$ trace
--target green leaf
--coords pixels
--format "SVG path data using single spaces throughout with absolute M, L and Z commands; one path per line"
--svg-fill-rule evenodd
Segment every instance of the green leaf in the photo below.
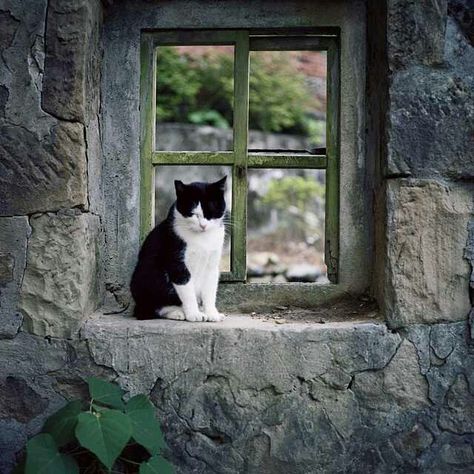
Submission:
M 116 384 L 112 383 L 99 379 L 95 377 L 91 377 L 87 379 L 89 388 L 89 392 L 92 399 L 97 402 L 119 409 L 123 409 L 124 405 L 122 398 L 124 391 Z
M 154 456 L 147 461 L 141 464 L 139 468 L 139 474 L 174 474 L 174 468 L 166 459 L 161 456 Z
M 50 417 L 46 422 L 42 431 L 49 433 L 51 435 L 58 446 L 62 446 L 74 440 L 75 439 L 74 432 L 77 421 L 77 417 L 81 411 L 82 402 L 78 400 L 70 402 Z
M 52 436 L 47 433 L 42 433 L 29 440 L 26 447 L 27 453 L 26 465 L 25 470 L 25 474 L 79 474 L 79 469 L 74 459 L 59 452 Z
M 137 395 L 129 400 L 126 406 L 125 411 L 129 416 L 132 423 L 132 437 L 137 443 L 143 446 L 152 454 L 156 454 L 166 446 L 159 422 L 155 419 L 155 408 L 145 395 Z
M 132 433 L 132 428 L 130 420 L 128 416 L 117 410 L 110 410 L 100 413 L 93 414 L 89 413 L 81 413 L 78 417 L 78 421 L 75 432 L 77 438 L 82 446 L 94 453 L 103 464 L 110 470 L 130 438 Z
M 130 414 L 131 412 L 139 410 L 147 410 L 154 415 L 155 409 L 153 405 L 147 396 L 140 394 L 130 398 L 126 405 L 125 409 L 126 413 Z

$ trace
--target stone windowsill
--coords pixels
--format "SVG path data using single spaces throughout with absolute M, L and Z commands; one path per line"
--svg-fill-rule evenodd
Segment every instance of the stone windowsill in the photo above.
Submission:
M 191 332 L 195 331 L 202 332 L 208 332 L 234 330 L 249 330 L 277 332 L 308 330 L 343 330 L 368 325 L 380 325 L 384 323 L 378 312 L 365 313 L 363 318 L 350 315 L 343 319 L 325 319 L 315 314 L 314 319 L 305 318 L 301 320 L 296 320 L 276 314 L 258 316 L 250 314 L 235 313 L 227 314 L 223 322 L 195 322 L 170 320 L 159 318 L 151 320 L 138 320 L 127 314 L 104 315 L 103 313 L 95 313 L 86 321 L 82 332 L 85 337 L 96 329 L 109 331 L 118 335 L 125 332 L 131 335 L 161 333 L 165 332 L 174 333 Z

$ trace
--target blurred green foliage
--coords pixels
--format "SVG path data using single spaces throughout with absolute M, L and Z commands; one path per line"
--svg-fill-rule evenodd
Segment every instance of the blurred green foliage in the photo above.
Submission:
M 286 176 L 279 179 L 271 179 L 268 189 L 262 199 L 263 203 L 277 209 L 284 211 L 288 210 L 290 205 L 296 207 L 302 214 L 309 209 L 314 209 L 314 205 L 315 201 L 323 201 L 325 194 L 325 186 L 316 180 L 307 177 L 299 176 Z
M 278 231 L 281 239 L 306 241 L 310 238 L 322 235 L 324 226 L 324 210 L 325 186 L 310 176 L 287 176 L 271 180 L 267 190 L 261 199 L 262 205 L 268 209 L 276 209 L 279 217 L 279 227 Z
M 221 54 L 192 57 L 186 54 L 180 54 L 174 47 L 160 47 L 157 57 L 157 121 L 180 122 L 211 125 L 222 128 L 227 128 L 233 123 L 233 59 L 231 55 Z M 322 122 L 316 120 L 312 117 L 308 108 L 308 98 L 312 95 L 307 86 L 303 75 L 296 72 L 282 52 L 273 52 L 267 57 L 255 54 L 251 54 L 251 71 L 249 84 L 250 94 L 249 112 L 250 128 L 262 131 L 310 135 L 315 143 L 320 143 L 323 130 Z

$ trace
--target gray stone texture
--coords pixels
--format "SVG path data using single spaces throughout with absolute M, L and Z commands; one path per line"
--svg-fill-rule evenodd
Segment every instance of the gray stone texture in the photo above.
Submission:
M 385 172 L 387 176 L 410 176 L 422 178 L 434 178 L 445 177 L 455 180 L 474 179 L 474 46 L 463 33 L 459 25 L 453 18 L 449 18 L 447 25 L 446 42 L 442 51 L 444 60 L 443 65 L 437 68 L 430 68 L 418 63 L 395 73 L 392 78 L 391 91 L 390 120 L 387 165 Z M 417 5 L 423 5 L 430 2 L 416 2 Z M 427 38 L 433 37 L 428 33 Z
M 428 0 L 424 1 L 410 0 L 388 0 L 387 34 L 388 54 L 390 67 L 393 71 L 414 64 L 423 64 L 429 66 L 435 66 L 442 63 L 445 37 L 447 5 L 447 0 Z
M 437 335 L 429 326 L 414 326 L 403 334 L 393 333 L 380 323 L 329 323 L 323 326 L 297 323 L 283 325 L 252 320 L 244 316 L 234 316 L 217 326 L 164 321 L 139 322 L 117 316 L 92 319 L 86 325 L 82 334 L 95 364 L 111 370 L 116 380 L 132 395 L 139 392 L 150 393 L 163 423 L 170 449 L 169 454 L 180 472 L 215 473 L 236 472 L 256 473 L 409 472 L 447 472 L 454 468 L 467 473 L 472 466 L 471 452 L 474 441 L 470 427 L 474 416 L 470 406 L 474 359 L 469 347 L 470 342 L 465 322 L 438 325 Z M 436 356 L 431 346 L 441 348 Z
M 67 399 L 86 396 L 86 376 L 95 375 L 119 382 L 129 394 L 148 393 L 155 404 L 170 448 L 167 454 L 179 473 L 329 474 L 334 473 L 468 473 L 474 471 L 474 323 L 473 116 L 473 69 L 474 9 L 470 0 L 368 0 L 368 68 L 365 72 L 365 2 L 252 1 L 253 16 L 237 1 L 227 2 L 224 16 L 220 2 L 187 0 L 180 3 L 144 1 L 109 2 L 103 20 L 100 0 L 4 0 L 0 2 L 0 368 L 0 472 L 11 472 L 25 443 Z M 119 311 L 128 305 L 127 283 L 138 250 L 139 156 L 139 49 L 141 28 L 271 27 L 282 18 L 288 19 L 288 26 L 342 26 L 341 47 L 342 162 L 341 239 L 342 285 L 354 278 L 357 284 L 343 288 L 359 292 L 370 284 L 372 246 L 376 246 L 377 265 L 372 284 L 387 321 L 276 324 L 236 315 L 219 324 L 132 320 L 122 316 L 89 315 L 102 303 L 101 285 L 107 285 L 107 307 Z M 371 223 L 372 207 L 372 190 L 376 201 L 376 221 Z M 246 295 L 227 288 L 227 298 Z M 359 235 L 354 253 L 351 242 Z
M 26 265 L 26 260 L 27 240 L 30 233 L 30 229 L 27 217 L 12 217 L 10 218 L 0 218 L 0 338 L 9 337 L 14 337 L 17 333 L 22 322 L 22 317 L 18 309 L 19 297 L 19 293 Z
M 94 87 L 98 82 L 99 65 L 101 57 L 97 46 L 98 42 L 99 26 L 101 19 L 101 9 L 99 0 L 76 0 L 72 1 L 56 0 L 49 0 L 45 44 L 44 78 L 43 82 L 42 103 L 43 109 L 50 114 L 63 120 L 76 121 L 84 123 L 91 113 L 91 108 L 96 108 L 98 89 Z
M 49 78 L 44 69 L 44 41 L 46 1 L 30 1 L 24 2 L 6 1 L 1 9 L 2 35 L 2 66 L 0 70 L 1 101 L 0 126 L 0 216 L 31 214 L 35 212 L 54 211 L 60 208 L 78 206 L 87 207 L 87 168 L 84 129 L 82 123 L 60 122 L 41 108 L 43 84 Z
M 84 129 L 82 124 L 60 122 L 52 126 L 46 137 L 39 137 L 33 132 L 21 127 L 7 124 L 0 127 L 0 152 L 2 156 L 2 171 L 0 175 L 0 213 L 4 215 L 25 214 L 42 211 L 53 211 L 63 207 L 87 205 L 87 185 L 86 178 L 87 168 L 84 139 Z
M 468 238 L 468 224 L 474 213 L 473 186 L 454 184 L 448 186 L 436 181 L 427 180 L 399 179 L 389 181 L 387 191 L 387 258 L 385 300 L 387 320 L 391 326 L 398 327 L 406 324 L 464 320 L 470 310 L 469 291 L 470 269 L 463 250 Z
M 31 217 L 30 222 L 32 233 L 28 246 L 27 263 L 21 289 L 21 310 L 25 320 L 25 326 L 29 332 L 45 336 L 68 337 L 78 332 L 83 320 L 95 310 L 98 304 L 98 269 L 99 217 L 76 210 L 54 214 L 50 213 Z

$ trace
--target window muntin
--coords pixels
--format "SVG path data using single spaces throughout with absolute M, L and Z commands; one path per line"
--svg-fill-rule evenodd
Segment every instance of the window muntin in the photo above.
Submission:
M 142 73 L 141 88 L 142 122 L 141 154 L 142 158 L 141 226 L 142 238 L 151 229 L 153 221 L 153 200 L 154 178 L 153 167 L 159 165 L 228 165 L 232 167 L 232 198 L 233 220 L 231 244 L 231 271 L 221 275 L 224 281 L 246 281 L 246 241 L 248 170 L 262 168 L 293 168 L 326 170 L 325 256 L 329 281 L 337 284 L 339 224 L 339 62 L 338 39 L 336 35 L 318 35 L 313 32 L 306 32 L 288 36 L 288 31 L 260 34 L 243 30 L 237 31 L 193 31 L 147 33 L 143 35 L 142 48 Z M 232 151 L 156 151 L 154 127 L 156 96 L 156 50 L 158 46 L 175 45 L 212 45 L 234 45 L 234 91 L 233 138 L 234 146 Z M 327 110 L 326 147 L 315 150 L 290 150 L 280 151 L 270 150 L 248 151 L 249 51 L 300 51 L 324 51 L 327 55 Z

